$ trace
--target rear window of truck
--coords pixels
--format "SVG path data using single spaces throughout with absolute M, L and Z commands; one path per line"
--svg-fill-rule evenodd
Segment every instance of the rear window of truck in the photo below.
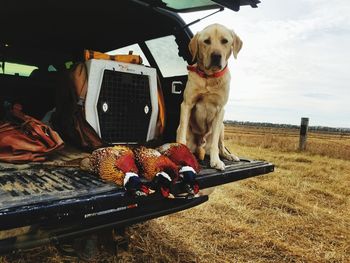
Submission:
M 0 74 L 11 75 L 15 75 L 28 77 L 35 69 L 38 69 L 38 67 L 31 65 L 20 64 L 16 63 L 6 62 L 0 62 Z

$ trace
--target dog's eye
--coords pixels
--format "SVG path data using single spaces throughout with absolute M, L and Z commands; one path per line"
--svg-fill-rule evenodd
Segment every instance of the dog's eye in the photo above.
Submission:
M 221 40 L 222 45 L 223 44 L 227 44 L 228 42 L 228 40 L 224 38 L 224 39 Z
M 209 39 L 205 39 L 204 42 L 205 44 L 210 45 L 211 44 L 211 40 Z

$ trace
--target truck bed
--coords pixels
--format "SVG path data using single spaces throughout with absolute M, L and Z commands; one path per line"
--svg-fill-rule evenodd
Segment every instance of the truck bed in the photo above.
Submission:
M 58 203 L 63 204 L 65 200 L 73 201 L 75 199 L 81 199 L 87 196 L 95 196 L 112 192 L 124 195 L 124 190 L 113 183 L 107 182 L 90 173 L 83 171 L 78 168 L 64 167 L 55 167 L 36 165 L 23 169 L 17 169 L 6 164 L 0 163 L 0 212 L 4 212 L 23 207 L 33 206 L 44 203 Z M 226 171 L 220 171 L 202 166 L 202 169 L 197 178 L 201 189 L 215 186 L 270 172 L 274 169 L 271 164 L 261 161 L 243 160 L 239 162 L 232 162 L 226 161 Z
M 41 164 L 33 164 L 19 165 L 0 163 L 0 254 L 16 249 L 22 249 L 57 240 L 69 238 L 108 227 L 124 226 L 180 211 L 200 204 L 208 200 L 208 196 L 202 195 L 190 198 L 181 197 L 174 199 L 165 199 L 159 194 L 155 194 L 145 197 L 131 197 L 126 195 L 124 189 L 119 187 L 112 183 L 106 182 L 92 174 L 81 170 L 76 165 L 71 167 L 61 166 L 63 161 L 73 164 L 75 159 L 84 155 L 61 152 L 59 158 L 55 157 L 51 161 Z M 197 178 L 201 189 L 212 187 L 271 172 L 274 170 L 274 165 L 268 162 L 243 159 L 239 162 L 233 162 L 225 161 L 226 171 L 219 171 L 209 168 L 207 159 L 201 164 L 202 169 Z M 40 232 L 43 236 L 33 238 L 33 233 L 24 235 L 20 239 L 12 238 L 7 232 L 17 229 L 27 229 L 44 227 L 50 231 Z M 176 184 L 174 188 L 175 192 L 181 193 L 181 184 Z
M 14 213 L 18 219 L 19 214 L 23 214 L 24 218 L 22 225 L 35 222 L 29 214 L 33 214 L 34 210 L 43 211 L 45 207 L 60 207 L 63 214 L 54 216 L 58 218 L 71 215 L 70 207 L 74 208 L 76 214 L 76 205 L 83 207 L 85 202 L 89 202 L 91 207 L 85 209 L 86 211 L 79 211 L 85 214 L 95 212 L 97 208 L 92 205 L 97 199 L 107 199 L 111 197 L 123 199 L 125 193 L 123 189 L 112 183 L 106 182 L 92 174 L 81 170 L 77 167 L 61 167 L 50 162 L 42 164 L 24 165 L 17 165 L 0 163 L 0 229 L 4 229 L 6 225 L 18 225 L 18 222 L 9 221 L 4 219 Z M 208 168 L 208 161 L 202 162 L 202 169 L 197 178 L 201 189 L 215 186 L 270 172 L 273 171 L 273 165 L 269 163 L 262 161 L 241 160 L 240 162 L 233 162 L 225 161 L 226 167 L 226 171 L 218 171 L 214 169 Z M 46 220 L 41 216 L 40 221 Z M 178 188 L 174 191 L 180 191 Z

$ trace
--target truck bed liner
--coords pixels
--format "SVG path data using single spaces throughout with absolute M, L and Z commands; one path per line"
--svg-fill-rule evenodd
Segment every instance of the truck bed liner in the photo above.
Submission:
M 110 192 L 118 192 L 124 195 L 124 190 L 112 183 L 106 182 L 102 180 L 94 175 L 74 167 L 53 167 L 42 165 L 36 165 L 23 169 L 16 169 L 15 166 L 10 167 L 9 165 L 0 163 L 0 213 L 7 211 L 12 208 L 16 207 L 27 206 L 40 203 L 57 202 L 66 199 L 82 198 L 85 196 L 93 196 Z M 255 161 L 243 160 L 239 162 L 230 162 L 226 161 L 226 171 L 219 171 L 209 168 L 208 169 L 206 163 L 198 176 L 198 179 L 201 189 L 239 180 L 260 174 L 264 174 L 273 171 L 273 165 L 262 161 Z
M 143 198 L 126 196 L 124 189 L 112 183 L 106 182 L 91 173 L 80 170 L 77 166 L 84 154 L 68 148 L 60 152 L 49 161 L 41 164 L 32 164 L 20 165 L 0 163 L 0 230 L 29 225 L 48 222 L 68 222 L 82 220 L 88 215 L 98 215 L 104 211 L 112 211 L 117 208 L 124 207 L 137 203 Z M 253 161 L 244 159 L 239 162 L 225 161 L 226 171 L 220 171 L 210 168 L 208 159 L 201 163 L 202 169 L 197 178 L 200 188 L 202 189 L 219 185 L 266 173 L 273 172 L 274 165 L 263 161 Z M 181 184 L 174 185 L 174 192 L 182 192 Z M 154 199 L 148 196 L 144 199 Z M 72 166 L 67 168 L 68 163 Z
M 42 202 L 57 201 L 70 198 L 79 197 L 86 195 L 94 195 L 114 190 L 118 192 L 118 187 L 111 183 L 108 183 L 93 175 L 75 168 L 62 168 L 64 167 L 55 168 L 35 166 L 24 170 L 19 170 L 11 169 L 1 170 L 1 163 L 0 166 L 0 211 L 16 206 L 29 205 Z
M 63 240 L 80 236 L 100 229 L 112 227 L 121 227 L 180 211 L 200 204 L 208 200 L 208 196 L 202 195 L 191 198 L 178 198 L 173 200 L 165 199 L 159 194 L 155 194 L 145 197 L 131 197 L 126 195 L 124 190 L 112 183 L 105 182 L 96 176 L 81 170 L 77 167 L 62 167 L 56 166 L 51 162 L 41 164 L 19 165 L 0 163 L 0 253 L 6 253 L 10 251 L 28 248 L 49 242 L 56 243 Z M 201 165 L 202 169 L 197 178 L 200 188 L 203 189 L 271 172 L 274 170 L 274 165 L 264 161 L 253 161 L 244 159 L 239 162 L 224 161 L 226 165 L 226 171 L 220 171 L 209 168 L 209 161 L 205 160 Z M 182 192 L 181 184 L 175 184 L 174 192 Z M 18 231 L 23 232 L 19 238 L 14 237 L 12 233 L 18 233 Z M 61 160 L 69 161 L 71 154 Z M 35 229 L 47 229 L 43 231 L 35 231 Z

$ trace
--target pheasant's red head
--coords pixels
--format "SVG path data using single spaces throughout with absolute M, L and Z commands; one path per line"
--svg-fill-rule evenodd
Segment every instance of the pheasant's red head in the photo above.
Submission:
M 118 159 L 117 158 L 115 163 L 116 167 L 117 167 L 125 173 L 131 171 L 138 173 L 138 169 L 135 163 L 134 156 L 132 152 L 131 153 L 123 156 L 120 156 Z
M 178 179 L 179 176 L 178 169 L 179 171 L 178 166 L 167 157 L 163 155 L 158 158 L 159 166 L 158 165 L 160 173 L 162 171 L 163 171 L 167 173 L 171 178 L 173 183 L 175 183 Z
M 177 165 L 173 163 L 170 159 L 165 156 L 161 155 L 157 150 L 148 148 L 142 146 L 134 150 L 135 155 L 135 159 L 140 169 L 141 173 L 148 181 L 152 181 L 156 175 L 158 173 L 163 171 L 169 174 L 169 175 L 175 182 L 178 177 L 178 169 Z
M 180 143 L 168 143 L 158 148 L 158 149 L 162 154 L 166 156 L 172 161 L 176 164 L 180 166 L 189 166 L 193 168 L 196 172 L 197 173 L 199 173 L 200 169 L 199 163 L 198 162 L 196 158 L 191 152 L 187 146 Z

